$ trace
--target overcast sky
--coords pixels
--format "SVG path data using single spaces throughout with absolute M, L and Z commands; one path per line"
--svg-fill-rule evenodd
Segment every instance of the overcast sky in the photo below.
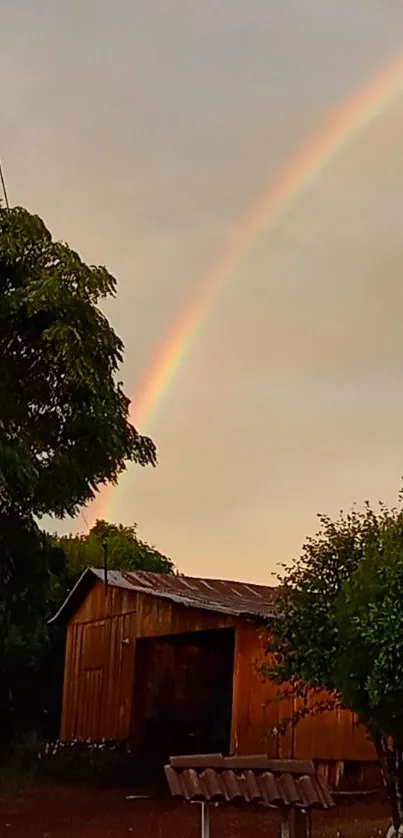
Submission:
M 130 393 L 184 301 L 217 259 L 239 220 L 256 199 L 265 183 L 319 126 L 330 109 L 367 82 L 378 68 L 403 52 L 403 7 L 400 0 L 113 0 L 0 0 L 1 151 L 11 202 L 40 213 L 56 237 L 66 240 L 89 262 L 106 264 L 119 280 L 118 298 L 107 310 L 127 349 L 123 377 Z M 326 167 L 274 228 L 260 235 L 222 294 L 149 425 L 138 429 L 154 437 L 161 462 L 156 470 L 129 468 L 111 504 L 114 520 L 138 523 L 140 535 L 171 556 L 184 573 L 268 582 L 278 562 L 296 556 L 305 537 L 315 531 L 317 511 L 332 514 L 364 499 L 394 501 L 403 471 L 403 93 Z M 82 519 L 62 529 L 84 528 Z

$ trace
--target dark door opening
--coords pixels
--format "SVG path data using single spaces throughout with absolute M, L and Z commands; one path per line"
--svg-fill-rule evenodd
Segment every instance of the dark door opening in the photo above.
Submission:
M 136 644 L 136 656 L 133 711 L 133 743 L 140 754 L 157 767 L 162 765 L 169 756 L 202 753 L 229 753 L 231 732 L 232 690 L 234 659 L 234 629 L 219 629 L 209 631 L 155 638 L 139 639 Z

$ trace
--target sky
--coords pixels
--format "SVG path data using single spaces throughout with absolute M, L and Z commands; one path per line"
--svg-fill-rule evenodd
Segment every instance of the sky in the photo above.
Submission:
M 403 9 L 400 0 L 202 0 L 103 0 L 0 0 L 1 155 L 11 202 L 40 214 L 56 237 L 69 242 L 89 263 L 106 264 L 118 280 L 118 296 L 105 309 L 126 348 L 122 379 L 129 394 L 135 393 L 142 373 L 183 305 L 219 258 L 239 222 L 265 185 L 345 97 L 360 89 L 383 64 L 403 54 Z M 297 556 L 306 537 L 317 531 L 317 512 L 333 515 L 365 500 L 395 502 L 403 471 L 403 239 L 403 89 L 389 107 L 334 157 L 272 229 L 263 230 L 228 281 L 157 409 L 138 430 L 153 437 L 158 449 L 158 468 L 129 467 L 110 501 L 111 520 L 138 524 L 140 536 L 171 557 L 183 573 L 270 583 L 279 563 Z M 58 524 L 60 531 L 85 531 L 84 519 Z

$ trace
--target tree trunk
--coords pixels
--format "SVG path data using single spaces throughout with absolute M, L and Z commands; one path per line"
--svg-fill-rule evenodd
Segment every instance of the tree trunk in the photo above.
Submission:
M 395 835 L 403 834 L 403 743 L 395 739 L 389 746 L 387 739 L 378 733 L 372 733 L 372 737 L 375 745 L 380 764 L 381 771 L 383 779 L 387 792 Z
M 399 826 L 403 831 L 403 749 L 401 741 L 394 740 L 393 749 L 393 753 L 390 760 L 389 759 L 392 782 L 394 786 L 397 815 L 395 826 L 396 832 Z

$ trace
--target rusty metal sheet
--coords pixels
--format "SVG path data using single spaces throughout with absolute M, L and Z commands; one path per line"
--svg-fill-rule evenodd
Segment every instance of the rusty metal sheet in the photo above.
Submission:
M 171 574 L 162 574 L 146 572 L 130 572 L 108 571 L 108 585 L 112 588 L 118 588 L 133 592 L 166 599 L 174 603 L 190 607 L 236 616 L 244 615 L 265 618 L 272 616 L 276 591 L 274 587 L 222 580 L 214 580 L 179 576 Z M 104 579 L 104 571 L 99 568 L 88 568 L 82 575 L 56 614 L 51 618 L 50 623 L 69 618 L 88 592 L 94 581 Z
M 233 581 L 187 577 L 170 574 L 160 574 L 144 572 L 122 572 L 124 583 L 130 582 L 137 591 L 167 598 L 175 602 L 180 603 L 193 607 L 205 608 L 223 613 L 238 615 L 246 614 L 267 617 L 273 614 L 275 591 L 272 587 Z

